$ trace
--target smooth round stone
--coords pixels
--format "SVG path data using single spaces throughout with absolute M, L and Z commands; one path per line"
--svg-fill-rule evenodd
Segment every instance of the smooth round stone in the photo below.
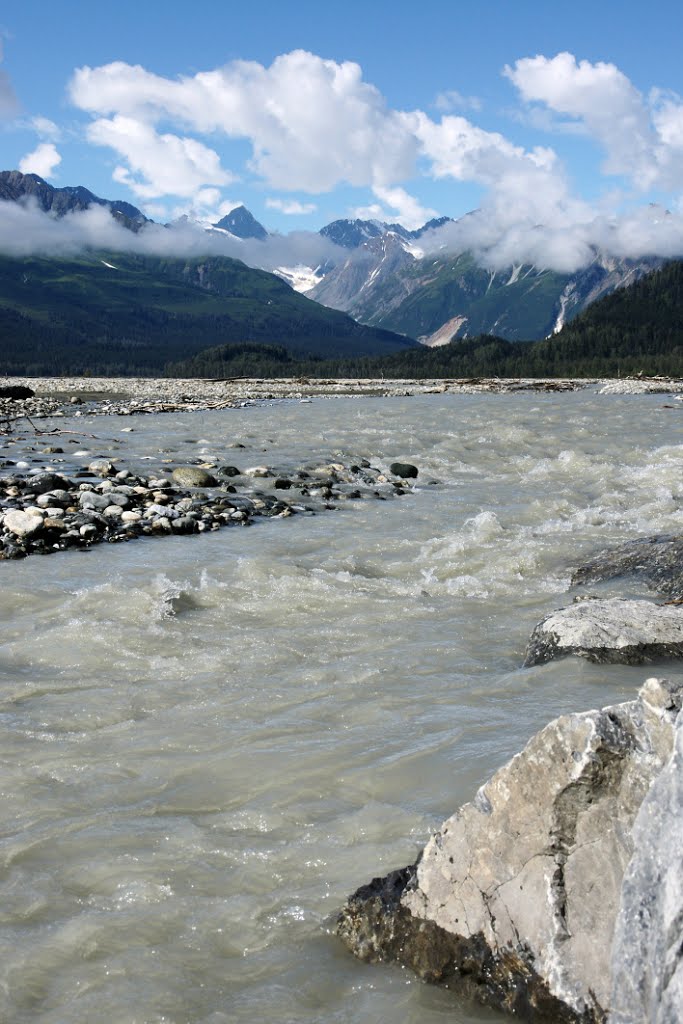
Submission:
M 215 477 L 206 470 L 199 467 L 178 467 L 172 471 L 172 477 L 175 483 L 181 486 L 194 487 L 215 487 L 218 483 Z
M 92 491 L 81 491 L 79 495 L 79 503 L 82 508 L 92 508 L 103 512 L 111 503 L 110 495 L 98 494 Z
M 113 504 L 106 507 L 103 511 L 104 515 L 110 518 L 121 518 L 123 513 L 121 506 Z
M 137 522 L 141 520 L 143 516 L 139 512 L 132 510 L 124 510 L 121 514 L 121 518 L 123 522 L 130 523 Z
M 34 534 L 43 528 L 43 516 L 41 512 L 37 510 L 33 512 L 26 510 L 11 509 L 5 512 L 3 522 L 6 529 L 17 537 L 28 537 Z

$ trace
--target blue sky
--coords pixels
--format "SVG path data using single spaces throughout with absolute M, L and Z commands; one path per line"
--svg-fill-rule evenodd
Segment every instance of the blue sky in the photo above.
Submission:
M 4 169 L 35 170 L 55 185 L 82 184 L 104 197 L 127 199 L 159 221 L 190 211 L 209 221 L 241 202 L 272 230 L 315 230 L 336 217 L 359 215 L 399 220 L 411 228 L 435 214 L 457 217 L 480 205 L 490 213 L 486 231 L 511 230 L 515 210 L 522 230 L 541 223 L 559 228 L 595 222 L 640 211 L 653 201 L 680 213 L 683 188 L 683 74 L 680 53 L 683 25 L 682 5 L 668 2 L 601 4 L 579 0 L 567 6 L 494 0 L 484 6 L 431 0 L 421 2 L 255 3 L 120 0 L 115 5 L 35 2 L 0 11 L 0 127 Z

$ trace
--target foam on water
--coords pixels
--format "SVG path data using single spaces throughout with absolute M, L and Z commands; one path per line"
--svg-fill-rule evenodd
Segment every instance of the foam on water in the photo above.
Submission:
M 348 956 L 329 932 L 329 919 L 350 891 L 379 873 L 409 862 L 432 830 L 552 716 L 629 698 L 648 672 L 569 660 L 525 670 L 519 668 L 531 628 L 546 612 L 567 602 L 571 569 L 596 548 L 640 534 L 680 531 L 683 493 L 675 417 L 656 397 L 579 395 L 435 396 L 407 399 L 318 401 L 204 414 L 141 418 L 121 449 L 115 445 L 123 420 L 77 421 L 102 440 L 50 464 L 69 471 L 115 451 L 124 466 L 145 471 L 148 457 L 277 467 L 278 471 L 352 456 L 384 469 L 398 458 L 419 464 L 418 487 L 396 501 L 350 502 L 335 513 L 270 522 L 196 537 L 143 541 L 2 565 L 0 600 L 0 747 L 3 761 L 0 848 L 0 1018 L 23 1024 L 81 1024 L 101 1019 L 124 1022 L 394 1022 L 400 1024 L 499 1020 L 388 967 L 368 967 Z

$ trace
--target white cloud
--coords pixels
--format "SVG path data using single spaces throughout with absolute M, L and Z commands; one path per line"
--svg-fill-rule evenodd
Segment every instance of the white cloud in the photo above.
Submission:
M 39 144 L 35 150 L 23 157 L 19 163 L 19 169 L 23 174 L 33 173 L 45 178 L 51 177 L 55 169 L 61 162 L 62 158 L 53 143 L 48 143 L 44 142 Z
M 56 220 L 30 201 L 26 204 L 0 200 L 0 252 L 22 258 L 36 253 L 69 256 L 88 248 L 103 248 L 112 251 L 129 252 L 172 257 L 198 257 L 213 255 L 237 258 L 251 266 L 271 271 L 280 266 L 318 266 L 326 261 L 341 262 L 348 258 L 348 250 L 342 249 L 316 232 L 293 232 L 287 235 L 269 235 L 265 240 L 236 238 L 219 232 L 210 233 L 190 220 L 169 228 L 149 222 L 137 234 L 125 229 L 112 217 L 108 208 L 95 205 L 84 211 L 76 211 Z
M 460 110 L 481 111 L 483 105 L 481 100 L 477 97 L 464 95 L 455 89 L 452 89 L 438 94 L 435 101 L 435 107 L 440 111 L 446 113 L 456 110 Z
M 401 187 L 387 188 L 376 186 L 373 190 L 379 200 L 389 206 L 392 212 L 383 217 L 387 220 L 396 221 L 408 229 L 413 230 L 423 226 L 430 219 L 437 216 L 437 211 L 424 206 Z
M 308 215 L 314 212 L 317 208 L 316 203 L 303 203 L 297 200 L 287 200 L 276 198 L 267 198 L 265 204 L 269 208 L 277 210 L 286 215 Z
M 151 126 L 140 120 L 119 114 L 110 119 L 100 118 L 90 124 L 87 131 L 88 138 L 91 142 L 112 148 L 126 160 L 127 166 L 119 165 L 113 173 L 114 180 L 127 186 L 141 199 L 154 199 L 169 195 L 192 197 L 208 184 L 218 185 L 231 183 L 235 177 L 222 169 L 218 154 L 195 139 L 167 133 L 159 135 Z
M 35 116 L 30 120 L 30 125 L 39 136 L 54 142 L 60 141 L 61 137 L 61 131 L 55 123 L 46 117 L 40 116 Z
M 647 101 L 624 74 L 613 63 L 578 61 L 573 55 L 565 52 L 550 58 L 539 56 L 519 60 L 511 67 L 506 67 L 504 73 L 518 89 L 523 99 L 530 103 L 541 103 L 557 114 L 574 119 L 602 146 L 606 155 L 603 170 L 605 174 L 625 176 L 640 190 L 683 187 L 683 106 L 680 97 L 670 94 L 666 97 L 655 89 Z
M 73 74 L 69 91 L 74 104 L 96 115 L 127 119 L 150 127 L 168 119 L 200 134 L 215 133 L 230 138 L 248 138 L 252 147 L 250 169 L 274 188 L 320 194 L 344 182 L 356 186 L 395 184 L 412 173 L 418 145 L 399 113 L 388 108 L 377 88 L 363 81 L 361 68 L 353 62 L 337 63 L 300 50 L 277 57 L 269 68 L 254 62 L 236 61 L 223 68 L 173 80 L 152 74 L 141 67 L 118 62 L 97 68 L 82 67 Z M 126 157 L 132 161 L 135 155 L 132 144 Z

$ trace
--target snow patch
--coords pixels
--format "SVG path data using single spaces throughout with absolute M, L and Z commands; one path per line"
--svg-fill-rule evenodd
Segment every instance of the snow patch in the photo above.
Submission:
M 111 269 L 117 270 L 118 268 L 104 260 L 99 261 L 105 266 Z
M 271 271 L 281 278 L 287 283 L 296 291 L 302 294 L 309 291 L 319 283 L 323 276 L 320 272 L 319 268 L 314 269 L 304 265 L 297 265 L 293 267 L 278 267 Z

